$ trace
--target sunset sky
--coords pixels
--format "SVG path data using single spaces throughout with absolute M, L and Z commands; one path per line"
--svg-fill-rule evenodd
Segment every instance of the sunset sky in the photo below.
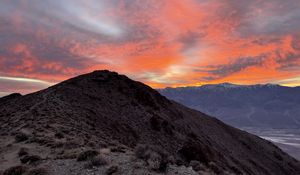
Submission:
M 300 0 L 294 0 L 39 0 L 0 0 L 0 96 L 14 92 L 29 93 L 49 86 L 71 77 L 98 69 L 109 69 L 126 75 L 133 79 L 141 81 L 155 88 L 170 86 L 185 86 L 227 82 L 241 84 L 273 83 L 291 86 L 300 86 Z

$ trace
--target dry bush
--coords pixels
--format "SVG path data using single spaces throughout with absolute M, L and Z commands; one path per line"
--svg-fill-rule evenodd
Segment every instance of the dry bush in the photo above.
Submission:
M 137 158 L 142 159 L 147 162 L 148 165 L 151 169 L 161 171 L 165 171 L 168 163 L 171 163 L 169 154 L 167 152 L 160 148 L 155 146 L 143 145 L 138 145 L 135 150 L 135 154 Z
M 91 148 L 96 147 L 96 143 L 92 141 L 90 141 L 86 144 L 88 145 L 86 146 L 93 147 Z
M 24 157 L 20 158 L 21 163 L 25 164 L 28 163 L 26 164 L 31 164 L 41 160 L 41 157 L 37 155 L 25 155 Z
M 104 148 L 100 149 L 100 154 L 106 154 L 106 155 L 111 153 L 111 150 L 108 148 Z
M 15 141 L 18 142 L 22 142 L 28 140 L 28 135 L 24 134 L 26 133 L 18 132 L 20 133 L 16 133 L 15 137 Z
M 77 158 L 79 153 L 81 150 L 72 149 L 68 150 L 66 150 L 62 149 L 59 153 L 58 151 L 58 154 L 56 158 L 57 159 L 75 159 Z
M 64 143 L 63 148 L 66 149 L 75 149 L 80 147 L 80 142 L 77 140 L 68 140 Z
M 86 150 L 88 151 L 84 151 L 79 154 L 77 158 L 77 161 L 85 161 L 90 159 L 98 155 L 99 153 L 97 151 L 93 150 Z
M 20 175 L 24 174 L 27 170 L 27 168 L 23 166 L 13 166 L 15 167 L 11 167 L 4 171 L 3 175 Z
M 111 148 L 111 152 L 115 152 L 124 153 L 126 152 L 126 147 L 121 145 L 117 145 L 119 146 L 115 146 Z
M 91 158 L 91 160 L 89 160 L 89 161 L 85 166 L 85 168 L 90 168 L 97 167 L 101 166 L 106 165 L 108 164 L 107 160 L 102 156 L 98 156 Z
M 18 152 L 18 156 L 21 157 L 27 155 L 28 155 L 28 149 L 23 147 L 21 147 Z
M 217 174 L 219 174 L 223 171 L 219 168 L 221 167 L 219 167 L 213 162 L 209 162 L 209 167 L 211 170 Z
M 114 165 L 112 166 L 111 166 L 107 169 L 106 173 L 107 175 L 111 175 L 117 172 L 118 170 L 118 166 Z
M 28 173 L 25 174 L 28 175 L 45 175 L 49 174 L 47 170 L 44 168 L 33 168 L 35 169 L 31 169 Z
M 90 161 L 93 166 L 98 166 L 107 165 L 108 163 L 106 159 L 102 156 L 98 156 L 93 158 L 90 160 Z
M 64 138 L 64 134 L 61 132 L 57 132 L 55 135 L 56 138 L 60 139 Z
M 192 170 L 199 171 L 203 171 L 207 169 L 200 161 L 192 160 L 191 162 L 190 160 L 189 166 L 190 166 L 194 169 Z
M 273 156 L 277 159 L 281 161 L 283 160 L 283 158 L 280 154 L 275 151 L 273 151 Z

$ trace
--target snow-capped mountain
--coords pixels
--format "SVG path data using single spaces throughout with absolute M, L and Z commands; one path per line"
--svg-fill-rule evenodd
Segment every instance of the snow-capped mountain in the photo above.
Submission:
M 196 87 L 185 87 L 160 89 L 159 92 L 169 98 L 195 109 L 199 110 L 216 117 L 227 123 L 237 127 L 259 127 L 282 128 L 300 128 L 300 87 L 287 87 L 274 84 L 242 85 L 238 85 L 227 83 L 223 83 L 221 84 L 213 84 Z

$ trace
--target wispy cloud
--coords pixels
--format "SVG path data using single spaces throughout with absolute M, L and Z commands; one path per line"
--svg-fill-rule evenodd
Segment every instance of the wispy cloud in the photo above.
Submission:
M 42 80 L 32 79 L 27 78 L 13 77 L 6 77 L 0 76 L 0 81 L 5 80 L 20 82 L 36 83 L 38 83 L 46 85 L 51 85 L 54 83 L 47 82 Z
M 207 69 L 196 69 L 196 71 L 205 72 L 209 73 L 212 76 L 207 77 L 203 77 L 204 80 L 214 80 L 226 77 L 238 72 L 240 72 L 249 67 L 254 66 L 262 66 L 263 62 L 266 57 L 266 55 L 260 55 L 262 56 L 252 57 L 245 57 L 239 58 L 234 61 L 227 64 L 219 65 L 210 65 L 205 68 Z
M 17 92 L 21 93 L 26 94 L 38 89 L 42 89 L 50 86 L 54 84 L 54 83 L 49 82 L 37 79 L 33 79 L 16 77 L 8 77 L 0 76 L 0 96 L 2 96 Z

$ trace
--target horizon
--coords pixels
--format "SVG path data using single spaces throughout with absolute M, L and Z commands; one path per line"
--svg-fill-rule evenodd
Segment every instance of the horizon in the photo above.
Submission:
M 0 96 L 16 92 L 26 94 L 43 89 L 72 77 L 99 69 L 109 69 L 126 75 L 131 78 L 142 82 L 154 88 L 197 86 L 208 84 L 219 84 L 225 82 L 244 85 L 263 84 L 276 84 L 292 87 L 300 86 L 300 15 L 299 11 L 300 3 L 296 0 L 287 1 L 277 0 L 271 2 L 238 0 L 228 1 L 209 0 L 167 1 L 107 0 L 98 1 L 94 0 L 81 1 L 63 0 L 47 0 L 34 3 L 30 0 L 0 1 L 0 47 Z
M 0 98 L 11 94 L 18 93 L 22 95 L 25 95 L 37 92 L 38 91 L 43 90 L 50 87 L 68 80 L 75 77 L 71 77 L 67 79 L 60 82 L 54 83 L 49 83 L 41 80 L 37 80 L 24 78 L 11 77 L 13 78 L 5 77 L 1 77 L 0 75 L 0 80 L 3 79 L 10 81 L 10 80 L 17 81 L 23 81 L 27 82 L 40 83 L 45 85 L 45 87 L 43 88 L 39 88 L 34 91 L 28 91 L 24 93 L 18 91 L 12 92 L 1 92 L 0 90 Z M 159 88 L 152 87 L 153 89 L 160 90 L 170 88 L 187 88 L 200 87 L 208 85 L 222 85 L 226 84 L 240 86 L 253 86 L 260 85 L 264 86 L 271 85 L 277 85 L 283 87 L 289 87 L 291 88 L 300 87 L 300 86 L 289 86 L 277 84 L 267 83 L 261 84 L 263 83 L 253 84 L 241 84 L 226 82 L 221 82 L 219 83 L 212 83 L 193 85 L 181 86 L 177 86 L 171 87 L 173 86 L 167 86 L 162 88 L 158 87 Z M 100 71 L 102 70 L 98 70 L 96 71 Z M 114 72 L 116 71 L 112 71 L 110 72 Z M 125 74 L 121 74 L 119 75 L 123 75 Z M 91 71 L 90 73 L 92 73 Z

